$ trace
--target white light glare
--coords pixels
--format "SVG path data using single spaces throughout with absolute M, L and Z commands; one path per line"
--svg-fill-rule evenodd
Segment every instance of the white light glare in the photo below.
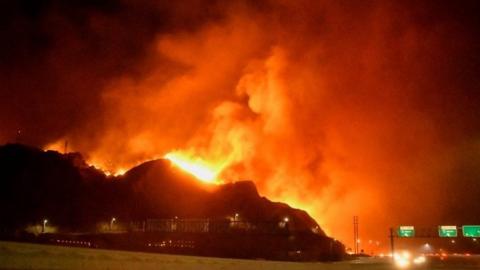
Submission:
M 405 268 L 409 267 L 412 263 L 416 265 L 418 265 L 422 264 L 426 262 L 426 257 L 423 255 L 413 258 L 412 257 L 411 253 L 408 252 L 408 251 L 404 251 L 400 253 L 396 253 L 393 255 L 395 264 L 398 268 Z
M 394 260 L 397 267 L 401 268 L 405 268 L 409 266 L 410 265 L 410 261 L 406 258 L 400 255 L 396 254 L 394 256 Z
M 416 257 L 413 261 L 413 263 L 419 265 L 417 264 L 422 264 L 426 262 L 426 257 L 422 255 L 423 256 Z

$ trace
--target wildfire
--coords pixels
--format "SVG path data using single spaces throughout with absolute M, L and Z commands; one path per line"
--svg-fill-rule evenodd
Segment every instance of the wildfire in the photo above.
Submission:
M 107 166 L 100 162 L 91 160 L 88 160 L 86 161 L 88 165 L 93 167 L 101 171 L 107 176 L 111 176 L 116 177 L 124 175 L 128 170 L 122 167 L 118 168 L 111 169 Z
M 194 157 L 190 155 L 179 152 L 170 152 L 163 157 L 167 159 L 177 166 L 184 170 L 193 175 L 200 180 L 207 183 L 218 184 L 222 182 L 216 178 L 222 169 L 222 165 L 217 165 L 206 161 L 198 157 Z
M 127 171 L 127 170 L 123 168 L 120 168 L 114 171 L 111 171 L 103 170 L 106 175 L 111 176 L 115 176 L 115 177 L 124 175 Z

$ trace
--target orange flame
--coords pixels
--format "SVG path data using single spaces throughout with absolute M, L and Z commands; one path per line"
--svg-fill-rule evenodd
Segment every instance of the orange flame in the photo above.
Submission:
M 195 157 L 190 154 L 178 151 L 174 151 L 167 154 L 163 157 L 169 160 L 177 166 L 183 170 L 193 175 L 200 180 L 204 182 L 214 184 L 219 184 L 223 182 L 218 179 L 219 174 L 223 168 L 222 164 L 217 164 L 210 162 L 208 162 L 203 159 L 199 157 Z

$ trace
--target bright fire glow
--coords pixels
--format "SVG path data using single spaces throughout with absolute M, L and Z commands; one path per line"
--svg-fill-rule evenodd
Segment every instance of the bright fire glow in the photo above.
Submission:
M 217 174 L 221 171 L 222 167 L 213 165 L 198 157 L 193 157 L 189 155 L 178 152 L 170 152 L 163 157 L 167 159 L 177 166 L 184 170 L 193 175 L 200 180 L 209 183 L 213 183 L 217 184 L 221 182 L 217 180 Z
M 113 169 L 105 169 L 108 167 L 102 164 L 102 163 L 91 160 L 88 160 L 86 161 L 89 166 L 92 166 L 97 169 L 102 171 L 106 176 L 113 176 L 115 177 L 124 175 L 128 170 L 122 167 Z
M 127 171 L 127 170 L 123 168 L 120 168 L 115 171 L 110 173 L 114 176 L 119 176 L 124 175 Z

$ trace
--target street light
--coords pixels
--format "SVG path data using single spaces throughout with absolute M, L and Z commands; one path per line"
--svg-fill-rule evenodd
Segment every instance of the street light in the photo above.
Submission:
M 113 224 L 116 220 L 115 216 L 114 218 L 113 216 L 110 222 L 110 229 L 112 232 Z
M 48 222 L 47 218 L 46 220 L 45 218 L 43 221 L 42 229 L 42 233 L 45 233 L 46 225 Z
M 431 253 L 432 251 L 432 247 L 429 243 L 425 243 L 422 247 L 423 252 L 426 253 Z

